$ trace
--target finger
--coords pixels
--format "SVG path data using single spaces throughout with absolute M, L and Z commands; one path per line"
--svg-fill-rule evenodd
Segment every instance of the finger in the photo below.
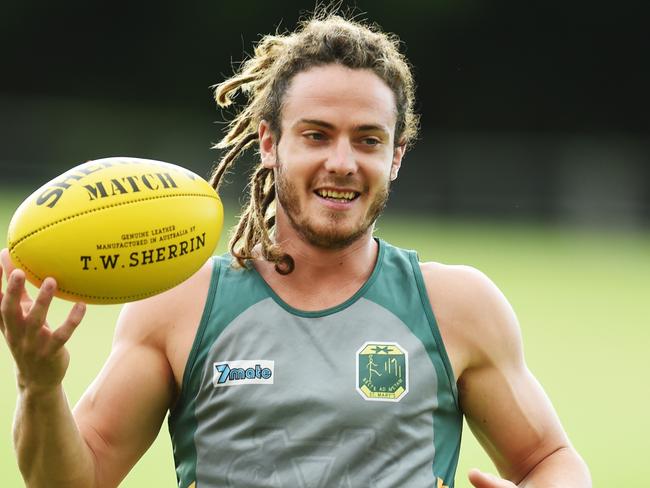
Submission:
M 9 276 L 15 267 L 14 267 L 9 255 L 9 252 L 7 248 L 3 248 L 0 252 L 0 265 L 5 272 L 7 277 Z
M 52 278 L 46 278 L 42 283 L 35 301 L 28 306 L 26 317 L 26 331 L 29 333 L 36 333 L 45 324 L 48 311 L 52 301 L 56 287 L 56 281 Z
M 54 331 L 51 336 L 52 352 L 54 352 L 64 346 L 72 335 L 84 317 L 86 310 L 85 303 L 79 302 L 74 304 L 66 319 L 61 326 Z
M 5 326 L 7 326 L 16 320 L 23 320 L 23 314 L 21 306 L 21 296 L 24 289 L 25 281 L 25 274 L 19 269 L 11 271 L 13 272 L 8 277 L 8 281 L 6 291 L 0 306 L 0 310 Z
M 513 484 L 494 475 L 488 473 L 484 473 L 477 469 L 473 469 L 469 471 L 468 476 L 469 480 L 475 488 L 508 488 L 514 486 Z
M 10 276 L 16 268 L 11 260 L 9 252 L 7 248 L 3 248 L 0 252 L 0 264 L 4 271 L 6 277 L 8 282 Z M 29 297 L 25 288 L 23 288 L 23 293 L 21 299 L 25 300 L 29 300 Z

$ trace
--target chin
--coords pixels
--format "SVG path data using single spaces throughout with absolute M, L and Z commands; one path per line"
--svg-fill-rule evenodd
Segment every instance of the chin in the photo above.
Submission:
M 336 250 L 344 248 L 355 242 L 366 235 L 372 224 L 357 226 L 352 228 L 344 229 L 340 226 L 334 225 L 316 227 L 310 224 L 302 225 L 297 224 L 293 227 L 305 241 L 319 248 Z

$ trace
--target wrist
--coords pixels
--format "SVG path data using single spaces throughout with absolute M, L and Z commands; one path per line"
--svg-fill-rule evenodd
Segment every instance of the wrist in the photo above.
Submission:
M 47 385 L 41 385 L 25 382 L 18 378 L 18 393 L 23 403 L 27 404 L 48 402 L 60 397 L 63 390 L 61 384 Z

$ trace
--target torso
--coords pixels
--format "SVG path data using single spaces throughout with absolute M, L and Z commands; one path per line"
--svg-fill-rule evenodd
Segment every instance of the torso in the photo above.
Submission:
M 185 367 L 202 315 L 209 286 L 212 269 L 211 259 L 187 282 L 182 285 L 182 297 L 178 300 L 183 302 L 182 313 L 170 320 L 165 329 L 165 354 L 168 359 L 176 381 L 177 392 L 180 392 Z M 454 294 L 450 292 L 449 281 L 453 281 L 457 272 L 453 267 L 437 263 L 422 263 L 421 267 L 428 295 L 457 381 L 468 362 L 467 349 L 464 345 L 456 311 Z M 304 310 L 329 308 L 343 302 L 353 295 L 364 283 L 366 279 L 360 279 L 346 288 L 339 287 L 324 302 L 308 298 L 269 283 L 279 296 L 295 308 Z M 269 273 L 259 273 L 269 282 Z
M 301 363 L 303 368 L 309 364 L 309 360 L 306 358 L 320 358 L 326 362 L 323 364 L 337 364 L 337 360 L 333 358 L 327 359 L 323 355 L 326 351 L 335 351 L 333 353 L 339 357 L 345 357 L 349 356 L 354 359 L 355 354 L 359 354 L 358 348 L 362 346 L 365 340 L 372 339 L 376 341 L 381 341 L 382 339 L 395 340 L 401 345 L 406 344 L 406 347 L 411 350 L 412 359 L 415 369 L 411 369 L 411 371 L 424 371 L 431 368 L 431 363 L 429 359 L 426 359 L 428 353 L 416 353 L 415 351 L 422 347 L 421 339 L 415 339 L 414 343 L 412 339 L 416 337 L 411 333 L 402 337 L 400 334 L 396 335 L 392 333 L 385 334 L 387 333 L 381 331 L 373 333 L 375 325 L 380 323 L 385 324 L 390 323 L 391 319 L 390 320 L 391 312 L 385 318 L 380 319 L 374 315 L 377 313 L 382 314 L 386 313 L 381 311 L 384 308 L 376 308 L 377 312 L 373 312 L 375 306 L 372 301 L 368 301 L 364 299 L 356 303 L 352 306 L 348 308 L 344 308 L 339 315 L 332 315 L 331 318 L 333 321 L 331 324 L 327 325 L 331 315 L 327 314 L 321 319 L 317 319 L 321 325 L 313 331 L 320 330 L 327 330 L 336 331 L 333 336 L 329 334 L 327 334 L 321 337 L 315 337 L 313 341 L 306 337 L 303 339 L 299 339 L 304 330 L 308 330 L 312 327 L 308 322 L 302 323 L 305 320 L 310 320 L 308 316 L 312 312 L 304 312 L 308 315 L 304 319 L 296 316 L 291 311 L 284 319 L 278 318 L 276 322 L 272 320 L 270 323 L 274 323 L 280 325 L 280 328 L 273 332 L 269 331 L 269 338 L 274 337 L 273 341 L 270 342 L 272 349 L 268 350 L 264 349 L 264 351 L 260 350 L 258 352 L 258 345 L 253 349 L 250 347 L 257 342 L 251 339 L 246 339 L 248 332 L 246 321 L 244 320 L 240 326 L 241 330 L 235 331 L 235 326 L 229 326 L 229 330 L 225 331 L 219 340 L 222 345 L 213 358 L 208 357 L 201 360 L 203 365 L 203 361 L 208 362 L 217 360 L 224 359 L 234 359 L 235 357 L 230 357 L 231 353 L 240 358 L 236 355 L 250 355 L 252 360 L 254 355 L 256 358 L 269 354 L 277 349 L 277 345 L 273 346 L 281 335 L 286 332 L 290 335 L 285 337 L 284 341 L 290 343 L 294 340 L 298 340 L 299 342 L 295 344 L 293 348 L 289 348 L 296 354 L 296 358 L 304 357 Z M 180 320 L 170 321 L 167 328 L 167 339 L 166 343 L 167 355 L 171 367 L 174 372 L 174 374 L 179 392 L 183 383 L 183 377 L 186 376 L 185 367 L 189 357 L 190 361 L 189 364 L 193 364 L 195 362 L 195 358 L 191 358 L 190 354 L 196 355 L 196 351 L 191 353 L 194 340 L 194 338 L 197 334 L 198 326 L 202 316 L 205 303 L 205 298 L 210 282 L 210 267 L 206 265 L 196 276 L 192 278 L 192 282 L 185 285 L 187 289 L 184 293 L 186 297 L 194 297 L 192 306 L 188 309 L 184 309 L 182 317 Z M 418 381 L 421 381 L 425 378 L 420 373 L 414 377 L 413 389 L 407 394 L 408 401 L 394 404 L 395 407 L 400 406 L 400 412 L 409 405 L 414 405 L 408 408 L 415 408 L 422 413 L 436 411 L 436 402 L 443 400 L 436 400 L 437 396 L 428 396 L 426 395 L 419 400 L 417 399 L 419 394 L 418 391 L 423 392 L 426 388 L 423 384 L 418 386 Z M 246 402 L 251 400 L 251 397 L 247 396 L 247 401 L 242 402 L 234 399 L 228 400 L 232 396 L 244 391 L 240 388 L 248 388 L 239 386 L 240 387 L 228 388 L 214 388 L 214 390 L 218 396 L 214 398 L 210 397 L 212 399 L 204 405 L 210 405 L 214 403 L 214 401 L 220 401 L 224 406 L 229 404 L 229 401 L 234 401 L 233 405 L 239 405 L 235 408 L 239 415 L 244 415 L 244 411 L 241 409 Z M 358 429 L 370 418 L 376 415 L 377 423 L 383 416 L 378 413 L 381 411 L 388 405 L 392 405 L 392 401 L 387 404 L 382 401 L 378 402 L 374 402 L 366 402 L 366 408 L 370 408 L 374 409 L 379 408 L 379 410 L 372 415 L 367 412 L 363 414 L 356 420 L 355 419 L 354 413 L 358 407 L 352 408 L 346 417 L 341 417 L 347 419 L 353 429 Z M 318 400 L 318 394 L 313 399 L 315 411 L 319 411 L 322 413 L 315 416 L 320 418 L 323 411 L 327 411 L 333 409 L 337 409 L 339 405 L 351 402 L 359 403 L 360 393 L 353 390 L 349 393 L 345 393 L 351 397 L 339 398 L 335 395 L 332 399 L 333 403 L 330 404 L 322 399 Z M 440 362 L 436 368 L 437 372 L 435 374 L 431 369 L 433 376 L 434 385 L 437 382 L 441 382 L 449 385 L 450 381 L 454 382 L 453 374 L 450 373 L 449 369 Z M 318 376 L 320 369 L 316 369 L 309 375 L 310 381 L 316 381 L 316 384 L 326 384 L 330 381 L 326 378 L 340 377 L 342 378 L 349 373 L 345 366 L 341 372 L 335 372 L 331 371 L 326 374 L 331 374 L 334 376 L 326 376 L 321 379 L 313 380 Z M 408 299 L 414 300 L 411 305 L 403 304 L 405 310 L 409 309 L 414 310 L 422 306 L 421 303 L 421 298 L 415 290 L 414 288 L 411 292 L 406 292 L 410 298 L 406 298 Z M 256 317 L 266 317 L 278 313 L 282 314 L 287 312 L 277 308 L 269 308 L 265 305 L 258 305 L 267 308 L 256 310 L 253 316 Z M 299 396 L 293 400 L 297 402 L 296 407 L 304 402 L 308 404 L 312 405 L 311 395 L 301 400 Z M 400 289 L 398 284 L 398 288 L 394 289 L 391 293 L 377 303 L 385 302 L 385 298 L 390 301 L 390 296 L 404 292 L 406 291 Z M 341 303 L 341 301 L 345 302 L 345 298 L 350 298 L 350 293 L 349 292 L 347 297 L 341 296 L 340 292 L 340 288 L 337 288 L 338 296 L 338 300 L 331 305 L 337 305 Z M 425 442 L 418 451 L 426 452 L 426 445 L 434 446 L 431 438 L 429 441 L 423 440 L 417 442 Z M 434 337 L 432 337 L 424 342 L 432 341 L 430 346 L 426 346 L 430 355 L 432 350 L 436 349 Z M 445 411 L 451 412 L 455 407 L 451 407 L 451 404 L 445 403 L 451 401 L 448 399 L 443 402 L 446 406 L 439 412 Z M 426 331 L 429 327 L 426 323 L 428 319 L 424 319 L 424 323 L 416 327 L 424 327 L 420 333 L 429 334 L 431 333 Z M 226 347 L 224 344 L 235 344 L 233 343 L 239 344 L 232 350 L 237 352 L 236 353 L 230 352 L 228 348 L 221 350 L 221 348 Z M 262 404 L 269 399 L 265 396 L 253 401 L 254 405 Z M 232 425 L 232 420 L 222 423 L 220 429 L 227 429 L 229 425 Z M 212 412 L 207 418 L 221 418 L 222 413 L 216 414 L 216 412 Z M 432 426 L 427 427 L 421 426 L 417 431 L 429 432 Z M 199 433 L 197 433 L 197 439 L 203 438 L 207 434 L 201 433 L 201 427 L 199 427 Z M 342 329 L 337 328 L 340 324 L 345 324 L 347 320 L 353 321 Z M 286 305 L 290 308 L 293 307 L 297 308 L 298 302 L 295 301 Z M 259 329 L 263 324 L 258 323 L 259 319 L 257 319 L 256 324 L 252 330 Z M 314 342 L 316 348 L 313 352 L 308 352 L 312 342 Z M 387 423 L 378 432 L 390 430 Z M 285 406 L 290 409 L 292 409 L 292 402 L 287 400 Z M 323 436 L 323 432 L 327 432 L 327 429 L 324 425 L 323 428 L 317 431 Z M 277 298 L 281 300 L 284 298 L 293 296 L 285 293 L 284 296 L 280 296 Z M 365 328 L 358 328 L 362 323 L 366 327 L 372 327 L 365 332 L 364 333 Z M 412 415 L 416 415 L 414 410 L 412 414 L 405 414 L 406 410 L 404 410 L 401 415 L 407 415 L 408 418 Z M 360 334 L 359 336 L 349 337 L 345 336 L 349 333 Z M 441 418 L 451 414 L 449 413 L 443 414 L 439 413 L 437 416 Z M 201 466 L 201 453 L 197 454 L 199 460 L 197 465 Z M 313 307 L 314 302 L 309 302 L 309 297 L 307 298 L 308 303 L 303 303 L 303 305 L 312 305 Z M 231 299 L 220 303 L 228 303 L 237 298 L 233 296 Z M 196 401 L 199 403 L 206 400 L 207 399 L 201 400 L 201 393 Z M 372 485 L 375 486 L 396 486 L 393 481 L 393 484 L 379 485 Z M 182 405 L 187 405 L 187 398 L 179 403 Z M 348 354 L 344 352 L 347 347 L 351 347 L 350 353 Z M 184 415 L 179 415 L 177 411 L 172 417 L 181 417 Z M 286 372 L 287 365 L 282 363 L 280 363 Z M 433 401 L 432 405 L 426 405 L 426 401 Z M 345 320 L 346 314 L 352 314 L 349 319 L 346 319 Z M 360 284 L 353 288 L 358 288 L 365 283 L 361 282 Z M 399 308 L 403 305 L 398 303 L 398 304 L 393 305 Z M 372 443 L 372 439 L 369 438 L 365 441 Z M 309 389 L 309 383 L 308 383 L 303 387 Z M 333 340 L 332 344 L 327 345 L 329 340 Z M 425 415 L 422 419 L 432 418 Z M 328 366 L 324 371 L 328 371 L 331 366 Z M 249 391 L 264 391 L 258 389 L 256 390 L 253 389 Z M 455 420 L 453 425 L 457 425 L 458 420 Z M 300 447 L 296 445 L 296 448 L 305 449 L 305 447 Z M 448 427 L 438 427 L 438 429 L 445 429 Z M 410 276 L 411 272 L 407 272 L 406 276 Z M 286 428 L 290 428 L 290 424 L 286 424 Z M 232 433 L 227 435 L 232 437 L 235 433 Z M 444 437 L 440 433 L 440 437 L 439 441 Z M 354 295 L 355 289 L 353 289 L 351 295 Z M 296 329 L 295 330 L 290 329 L 295 325 Z M 295 385 L 293 385 L 291 391 L 294 391 Z M 250 284 L 245 287 L 248 291 Z M 201 297 L 201 299 L 197 301 L 196 297 Z M 447 454 L 441 454 L 442 457 L 447 456 Z M 340 386 L 337 389 L 332 391 L 339 391 Z M 268 304 L 272 304 L 273 300 L 271 300 Z M 362 307 L 370 307 L 367 310 Z M 420 365 L 418 361 L 424 361 Z M 212 386 L 208 390 L 213 391 Z M 215 398 L 221 398 L 221 400 L 215 400 Z M 413 404 L 412 402 L 417 400 L 417 403 Z M 288 422 L 287 418 L 282 422 Z M 301 436 L 306 435 L 302 431 Z M 432 460 L 434 454 L 430 454 Z M 440 359 L 437 359 L 433 362 L 440 361 Z M 286 323 L 282 321 L 288 321 L 285 325 L 281 325 Z M 404 326 L 401 324 L 398 329 Z M 244 352 L 250 349 L 249 353 Z M 412 263 L 410 265 L 416 265 L 418 264 Z M 343 383 L 347 386 L 347 381 Z M 204 391 L 202 386 L 200 391 Z M 316 405 L 321 405 L 317 409 Z M 200 418 L 201 413 L 197 413 Z M 454 444 L 447 442 L 444 444 Z M 361 405 L 365 404 L 362 400 Z M 400 324 L 404 323 L 398 320 Z M 393 339 L 394 337 L 398 337 L 398 339 Z M 210 395 L 214 395 L 215 393 L 210 393 Z M 185 430 L 182 427 L 180 431 Z M 395 433 L 395 435 L 404 435 Z M 403 442 L 404 444 L 408 444 L 408 442 Z M 285 474 L 281 476 L 287 476 L 286 472 Z M 207 487 L 212 485 L 206 484 Z M 405 319 L 409 323 L 409 319 Z M 355 326 L 351 324 L 359 324 Z M 202 331 L 200 335 L 204 335 Z M 331 354 L 328 352 L 326 356 Z M 239 359 L 247 359 L 243 357 Z M 326 410 L 318 410 L 323 408 Z M 200 420 L 198 424 L 202 424 Z M 254 428 L 251 424 L 250 428 Z M 333 436 L 333 432 L 329 434 Z M 443 464 L 447 464 L 446 460 Z M 421 484 L 417 486 L 425 486 Z M 414 286 L 414 283 L 409 286 Z M 313 294 L 318 295 L 318 292 Z M 452 393 L 446 393 L 445 395 L 450 394 Z M 300 429 L 296 432 L 301 432 Z M 357 319 L 353 317 L 360 317 Z M 185 387 L 187 390 L 187 383 Z M 202 408 L 196 407 L 200 410 Z M 190 303 L 192 300 L 188 300 Z M 278 361 L 282 361 L 280 358 Z M 227 408 L 224 412 L 227 412 Z M 387 418 L 393 418 L 392 416 Z M 342 420 L 344 424 L 346 422 Z M 356 425 L 358 427 L 352 427 Z M 377 454 L 379 457 L 379 451 Z M 222 486 L 219 483 L 218 486 Z M 357 486 L 354 483 L 353 486 Z M 292 332 L 287 331 L 292 330 Z M 235 484 L 234 486 L 239 486 Z

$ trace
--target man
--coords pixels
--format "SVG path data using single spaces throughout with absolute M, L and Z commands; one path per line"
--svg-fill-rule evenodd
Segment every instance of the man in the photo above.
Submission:
M 411 73 L 393 37 L 332 15 L 303 24 L 294 34 L 265 37 L 240 72 L 217 87 L 217 102 L 226 106 L 238 89 L 250 97 L 221 145 L 232 148 L 215 171 L 212 182 L 217 188 L 225 171 L 245 148 L 257 143 L 262 161 L 252 178 L 250 199 L 231 242 L 232 257 L 215 258 L 183 284 L 161 295 L 125 306 L 119 318 L 112 352 L 102 372 L 71 413 L 61 385 L 69 360 L 64 345 L 82 319 L 84 306 L 75 304 L 64 324 L 54 331 L 46 325 L 46 314 L 56 282 L 47 278 L 33 303 L 24 291 L 24 273 L 13 269 L 4 250 L 1 264 L 9 278 L 2 299 L 2 330 L 17 364 L 19 392 L 14 438 L 21 472 L 29 486 L 115 487 L 154 440 L 168 410 L 179 487 L 453 487 L 463 415 L 494 461 L 501 478 L 472 470 L 469 481 L 477 488 L 592 486 L 586 466 L 571 446 L 545 394 L 524 364 L 518 323 L 507 301 L 486 277 L 472 268 L 417 262 L 416 255 L 373 238 L 373 226 L 386 201 L 390 182 L 397 177 L 406 148 L 417 132 Z

